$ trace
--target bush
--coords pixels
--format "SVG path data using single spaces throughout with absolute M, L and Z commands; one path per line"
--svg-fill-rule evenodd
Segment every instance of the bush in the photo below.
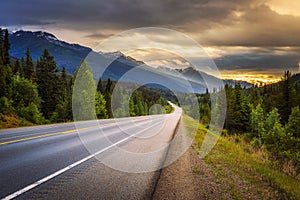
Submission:
M 20 108 L 20 112 L 19 110 L 20 115 L 26 119 L 27 120 L 37 124 L 42 124 L 46 121 L 45 120 L 39 110 L 36 104 L 32 103 L 30 103 L 29 106 Z
M 9 100 L 5 97 L 1 97 L 0 100 L 0 113 L 5 114 L 7 114 L 13 111 L 12 102 L 14 101 Z
M 254 137 L 250 143 L 252 147 L 253 145 L 253 148 L 257 149 L 256 150 L 260 148 L 262 146 L 262 142 L 261 139 L 255 137 L 255 139 Z

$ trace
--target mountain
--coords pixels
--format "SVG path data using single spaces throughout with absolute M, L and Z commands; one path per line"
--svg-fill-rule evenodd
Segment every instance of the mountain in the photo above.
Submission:
M 181 75 L 189 80 L 194 82 L 196 83 L 198 82 L 203 83 L 206 81 L 211 83 L 220 81 L 222 80 L 214 76 L 208 74 L 202 71 L 196 69 L 192 67 L 188 67 L 183 69 L 173 69 L 166 67 L 159 67 L 158 69 L 172 74 L 177 73 L 181 74 Z M 225 82 L 224 83 L 224 85 L 227 84 L 233 86 L 235 86 L 236 83 L 240 83 L 241 87 L 250 88 L 254 86 L 253 84 L 244 81 L 240 81 L 234 80 L 226 79 L 221 81 Z
M 86 58 L 88 63 L 91 67 L 94 75 L 95 81 L 99 79 L 98 75 L 102 74 L 102 80 L 105 80 L 109 78 L 113 80 L 119 80 L 143 84 L 147 82 L 158 83 L 161 85 L 168 85 L 177 91 L 183 92 L 187 92 L 187 87 L 189 88 L 188 92 L 195 92 L 200 93 L 205 92 L 207 82 L 210 88 L 220 88 L 222 80 L 190 67 L 182 70 L 177 70 L 169 68 L 154 68 L 147 65 L 143 61 L 138 61 L 131 57 L 127 56 L 120 52 L 95 52 L 90 48 L 75 44 L 70 44 L 60 40 L 50 33 L 39 31 L 34 32 L 21 30 L 10 34 L 10 39 L 11 47 L 10 52 L 11 56 L 18 58 L 24 57 L 27 48 L 29 48 L 33 59 L 35 62 L 41 55 L 46 47 L 52 56 L 53 55 L 59 68 L 66 67 L 67 72 L 73 74 L 80 65 L 81 61 Z M 233 86 L 235 82 L 232 80 L 226 80 L 225 82 Z M 241 86 L 251 87 L 251 85 L 243 82 Z M 109 66 L 104 70 L 103 66 Z M 155 87 L 159 87 L 156 83 Z
M 11 46 L 10 51 L 10 55 L 14 57 L 19 58 L 25 57 L 25 53 L 27 48 L 29 48 L 33 59 L 35 61 L 41 56 L 45 48 L 50 52 L 50 54 L 54 56 L 59 68 L 66 66 L 68 73 L 74 73 L 76 69 L 80 64 L 81 60 L 87 56 L 91 51 L 91 49 L 77 44 L 70 44 L 66 42 L 59 40 L 52 34 L 45 32 L 40 31 L 34 32 L 21 30 L 10 34 L 10 40 Z

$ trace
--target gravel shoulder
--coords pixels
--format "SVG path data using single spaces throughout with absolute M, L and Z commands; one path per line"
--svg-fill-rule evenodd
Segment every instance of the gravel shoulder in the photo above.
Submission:
M 196 144 L 192 144 L 181 157 L 170 165 L 162 169 L 155 191 L 152 198 L 156 200 L 167 199 L 280 199 L 277 191 L 266 182 L 262 180 L 259 180 L 260 184 L 254 183 L 247 179 L 240 176 L 230 169 L 220 165 L 216 166 L 207 164 L 204 159 L 200 159 L 197 154 Z M 186 134 L 182 124 L 181 125 L 178 130 L 177 134 L 180 135 L 181 140 L 179 140 L 170 147 L 167 158 L 172 156 L 185 141 L 189 141 L 190 137 Z

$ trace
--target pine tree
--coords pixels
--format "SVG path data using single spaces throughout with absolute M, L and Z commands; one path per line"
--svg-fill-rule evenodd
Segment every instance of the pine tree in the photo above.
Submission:
M 101 93 L 97 91 L 95 97 L 95 106 L 96 114 L 98 119 L 104 119 L 108 118 L 107 113 L 106 107 L 106 103 L 104 98 L 102 94 Z
M 110 78 L 108 78 L 105 90 L 105 93 L 109 93 L 112 94 L 113 88 L 113 83 Z
M 20 72 L 21 66 L 19 58 L 18 60 L 17 58 L 14 64 L 13 70 L 13 74 L 17 74 L 17 72 L 20 76 Z
M 0 28 L 0 65 L 3 65 L 4 63 L 4 44 L 3 35 L 3 31 L 1 27 Z
M 104 91 L 101 78 L 100 79 L 98 82 L 97 87 L 97 91 L 101 93 L 102 94 L 104 94 Z
M 296 138 L 300 138 L 300 128 L 299 124 L 300 120 L 300 113 L 299 106 L 293 108 L 290 116 L 289 117 L 288 122 L 286 128 L 287 133 Z
M 5 68 L 6 74 L 5 80 L 6 84 L 6 88 L 4 88 L 5 92 L 5 95 L 8 99 L 12 99 L 13 89 L 13 73 L 11 68 L 10 65 L 7 65 L 5 66 L 6 70 Z
M 37 77 L 37 79 L 39 94 L 42 99 L 42 103 L 41 105 L 42 111 L 44 115 L 48 120 L 52 114 L 55 110 L 56 109 L 56 105 L 60 102 L 61 98 L 59 95 L 61 92 L 58 87 L 59 87 L 59 78 L 56 74 L 57 72 L 57 68 L 53 55 L 52 57 L 46 49 L 45 49 L 43 54 L 37 62 L 37 68 L 36 66 L 37 72 L 36 71 Z
M 4 39 L 3 36 L 3 32 L 1 28 L 0 29 L 0 97 L 6 97 L 9 101 L 12 97 L 12 79 L 13 73 L 12 75 L 12 70 L 9 64 L 10 62 L 9 50 L 10 46 L 8 37 L 8 33 L 7 28 L 4 32 Z
M 34 79 L 34 63 L 30 54 L 30 52 L 28 48 L 27 47 L 26 53 L 26 57 L 24 70 L 24 74 L 25 78 L 32 80 Z
M 106 108 L 108 117 L 111 118 L 113 117 L 112 109 L 111 98 L 111 94 L 107 92 L 105 92 L 104 96 L 106 103 Z
M 278 98 L 278 102 L 280 114 L 282 118 L 281 118 L 283 123 L 287 123 L 289 116 L 291 113 L 291 109 L 294 105 L 295 95 L 295 89 L 293 86 L 293 84 L 291 78 L 291 73 L 290 71 L 286 71 L 282 79 L 281 88 L 281 98 Z
M 6 67 L 5 67 L 3 59 L 4 59 L 4 54 L 3 37 L 2 29 L 0 27 L 0 98 L 5 96 L 6 80 L 7 73 L 6 71 Z
M 62 95 L 63 101 L 66 101 L 68 93 L 67 91 L 68 89 L 67 76 L 66 69 L 64 66 L 62 69 L 61 78 L 60 76 L 61 81 L 60 85 L 61 84 Z
M 1 65 L 2 59 L 0 59 L 0 98 L 6 96 L 5 87 L 6 89 L 6 81 L 7 73 L 6 68 L 2 63 Z
M 261 138 L 261 135 L 265 132 L 264 125 L 265 127 L 264 121 L 265 123 L 265 118 L 264 111 L 260 104 L 258 104 L 255 109 L 253 109 L 250 115 L 250 122 L 252 134 L 252 138 L 256 137 L 257 138 Z
M 71 101 L 71 98 L 67 96 L 70 94 L 68 90 L 67 77 L 65 66 L 64 68 L 63 66 L 61 75 L 56 79 L 54 80 L 57 82 L 56 85 L 56 94 L 54 94 L 58 97 L 57 99 L 58 103 L 57 103 L 55 111 L 53 112 L 51 117 L 50 120 L 54 122 L 64 122 L 69 120 L 70 118 L 70 114 L 68 110 L 70 108 L 69 101 Z
M 4 55 L 3 60 L 4 65 L 10 65 L 10 57 L 9 53 L 10 45 L 9 38 L 9 34 L 7 29 L 5 29 L 4 34 L 4 39 L 3 44 L 4 48 L 3 51 L 4 49 L 3 57 Z
M 104 93 L 104 97 L 106 102 L 106 108 L 108 117 L 111 118 L 113 117 L 112 109 L 111 98 L 112 93 L 113 89 L 113 84 L 111 80 L 109 79 L 111 78 L 108 78 L 106 86 Z
M 25 61 L 23 57 L 21 59 L 21 70 L 20 75 L 21 77 L 25 77 L 25 72 L 24 71 L 25 65 Z
M 76 80 L 74 85 L 72 101 L 73 114 L 74 120 L 91 120 L 96 118 L 95 107 L 95 98 L 96 86 L 95 82 L 93 78 L 93 74 L 91 73 L 91 69 L 89 65 L 84 60 L 81 65 L 77 75 L 76 76 Z

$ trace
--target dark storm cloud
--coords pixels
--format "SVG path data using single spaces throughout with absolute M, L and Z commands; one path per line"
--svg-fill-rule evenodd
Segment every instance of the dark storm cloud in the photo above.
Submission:
M 91 32 L 86 37 L 95 38 L 99 37 L 101 38 L 110 36 L 110 34 L 132 28 L 151 26 L 157 26 L 170 28 L 181 31 L 188 34 L 202 45 L 231 46 L 300 46 L 300 17 L 291 15 L 281 15 L 271 9 L 265 4 L 266 0 L 186 0 L 182 1 L 178 0 L 88 0 L 84 1 L 68 0 L 55 1 L 53 0 L 7 0 L 1 3 L 0 22 L 0 26 L 19 26 L 34 25 L 38 26 L 49 25 L 60 28 L 80 31 Z M 109 35 L 102 30 L 110 30 Z
M 237 18 L 236 21 L 229 26 L 223 26 L 219 28 L 217 27 L 201 35 L 204 43 L 210 44 L 214 44 L 230 46 L 300 46 L 300 17 L 289 15 L 281 15 L 272 10 L 265 5 L 261 5 L 254 7 L 250 8 L 243 13 L 241 17 Z
M 14 25 L 38 25 L 42 22 L 46 23 L 51 22 L 55 22 L 59 25 L 61 23 L 76 29 L 87 28 L 91 29 L 104 27 L 108 28 L 129 28 L 145 26 L 151 26 L 172 25 L 177 26 L 198 20 L 202 21 L 203 26 L 209 26 L 209 21 L 218 22 L 230 15 L 231 11 L 237 9 L 242 4 L 247 4 L 248 0 L 241 1 L 231 0 L 224 2 L 220 0 L 209 1 L 207 0 L 191 0 L 179 1 L 163 0 L 165 1 L 157 0 L 152 1 L 146 0 L 116 0 L 106 1 L 92 0 L 82 1 L 66 0 L 62 1 L 44 0 L 16 0 L 12 1 L 6 1 L 1 3 L 0 23 Z
M 300 60 L 300 48 L 300 47 L 289 49 L 266 48 L 257 49 L 254 51 L 246 53 L 238 53 L 233 55 L 229 55 L 218 58 L 214 60 L 217 66 L 221 70 L 228 70 L 253 72 L 257 72 L 261 71 L 261 72 L 269 70 L 272 74 L 282 74 L 286 70 L 290 70 L 297 71 L 299 67 L 298 65 Z

